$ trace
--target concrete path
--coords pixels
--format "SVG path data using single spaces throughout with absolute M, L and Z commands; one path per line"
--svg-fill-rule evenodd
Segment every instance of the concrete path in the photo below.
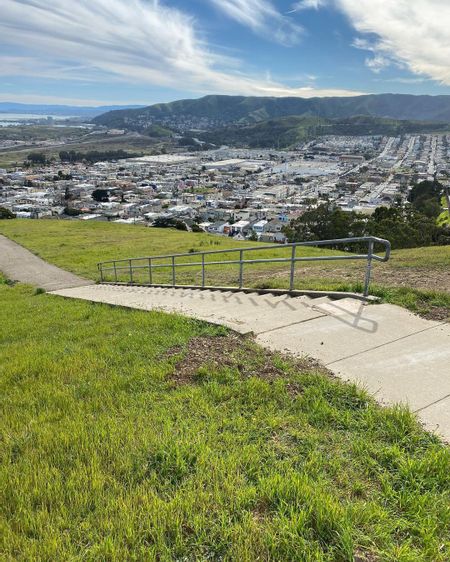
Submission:
M 253 333 L 260 344 L 270 349 L 300 355 L 308 355 L 320 360 L 342 379 L 356 382 L 363 386 L 382 403 L 407 403 L 418 415 L 426 427 L 450 441 L 450 324 L 424 320 L 399 307 L 391 305 L 367 305 L 350 298 L 335 301 L 325 298 L 296 297 L 182 289 L 97 285 L 45 262 L 21 246 L 0 235 L 0 269 L 8 278 L 41 287 L 55 295 L 146 310 L 159 310 L 183 314 L 210 322 L 227 326 L 240 333 Z
M 87 280 L 61 269 L 44 261 L 29 251 L 18 244 L 5 237 L 0 234 L 0 271 L 9 279 L 37 286 L 48 291 L 71 287 L 84 286 L 82 285 L 92 284 L 92 281 Z
M 57 291 L 52 294 L 145 310 L 159 310 L 179 313 L 214 323 L 225 325 L 243 334 L 253 333 L 260 344 L 270 349 L 298 355 L 309 355 L 320 360 L 342 379 L 356 382 L 364 387 L 382 403 L 407 403 L 429 430 L 435 431 L 450 442 L 450 325 L 423 319 L 399 307 L 387 304 L 377 305 L 366 305 L 359 301 L 349 298 L 333 301 L 325 297 L 319 298 L 279 296 L 185 289 L 152 288 L 110 285 L 94 285 Z

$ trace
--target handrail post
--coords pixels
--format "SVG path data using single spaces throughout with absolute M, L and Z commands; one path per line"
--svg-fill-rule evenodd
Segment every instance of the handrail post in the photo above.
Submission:
M 240 250 L 239 254 L 240 256 L 239 280 L 239 289 L 242 289 L 243 285 L 243 252 L 245 251 L 241 250 Z
M 168 279 L 168 286 L 177 287 L 176 268 L 191 266 L 195 268 L 201 267 L 201 285 L 197 276 L 195 282 L 197 288 L 206 288 L 206 267 L 212 265 L 239 265 L 238 282 L 234 282 L 234 288 L 244 289 L 244 264 L 290 263 L 289 292 L 293 293 L 295 286 L 296 262 L 314 260 L 357 260 L 366 261 L 366 267 L 363 285 L 363 296 L 368 298 L 374 261 L 387 262 L 390 257 L 391 243 L 387 240 L 371 236 L 360 237 L 313 241 L 298 242 L 290 244 L 291 253 L 278 258 L 271 256 L 267 259 L 258 257 L 254 259 L 245 259 L 245 251 L 273 250 L 278 249 L 279 245 L 237 248 L 198 252 L 196 256 L 201 256 L 201 261 L 197 259 L 193 261 L 189 259 L 185 262 L 176 263 L 177 258 L 191 256 L 191 252 L 159 256 L 149 256 L 138 258 L 129 258 L 99 262 L 97 267 L 101 284 L 108 281 L 118 283 L 127 283 L 126 274 L 121 271 L 129 270 L 129 284 L 134 284 L 134 266 L 133 262 L 137 261 L 136 270 L 145 270 L 148 266 L 148 276 L 149 284 L 153 286 L 153 268 L 172 269 L 171 284 Z M 297 256 L 297 246 L 325 246 L 341 244 L 346 244 L 346 250 L 349 243 L 356 243 L 360 243 L 356 254 L 352 255 Z M 377 245 L 385 248 L 384 256 L 378 255 L 376 251 Z M 365 255 L 360 248 L 362 243 L 367 244 L 367 251 Z M 221 256 L 210 260 L 210 255 Z M 226 257 L 228 253 L 233 253 L 231 258 Z M 140 275 L 135 282 L 140 283 Z M 158 263 L 163 259 L 165 263 Z
M 364 297 L 370 296 L 369 295 L 369 287 L 371 278 L 372 260 L 373 252 L 374 248 L 374 244 L 373 240 L 370 240 L 368 246 L 367 263 L 365 279 L 364 286 L 364 291 L 363 293 Z
M 295 263 L 296 245 L 292 246 L 291 262 L 290 275 L 290 280 L 289 289 L 291 292 L 294 288 L 294 281 L 295 267 Z
M 206 254 L 202 253 L 202 288 L 206 287 L 205 286 L 205 255 Z

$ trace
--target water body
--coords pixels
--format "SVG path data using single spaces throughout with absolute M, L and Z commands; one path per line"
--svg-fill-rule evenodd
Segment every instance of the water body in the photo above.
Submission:
M 62 121 L 67 119 L 74 118 L 74 116 L 64 115 L 30 114 L 4 113 L 0 113 L 0 127 L 17 126 L 29 124 L 36 124 L 37 121 L 45 123 L 48 120 L 58 121 Z

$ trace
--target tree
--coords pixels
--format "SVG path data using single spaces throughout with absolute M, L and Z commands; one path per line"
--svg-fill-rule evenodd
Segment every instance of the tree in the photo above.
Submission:
M 364 220 L 353 212 L 345 212 L 338 208 L 333 208 L 328 204 L 323 204 L 316 208 L 307 211 L 302 215 L 290 223 L 290 224 L 284 231 L 290 242 L 305 241 L 322 240 L 338 238 L 345 238 L 351 236 L 361 236 L 364 230 Z
M 441 196 L 444 190 L 444 186 L 436 180 L 432 181 L 426 180 L 414 185 L 410 193 L 408 198 L 411 203 L 413 208 L 423 214 L 430 218 L 437 218 L 442 211 L 441 202 Z
M 174 222 L 172 218 L 161 217 L 157 217 L 153 223 L 153 226 L 159 228 L 169 228 L 174 226 Z
M 64 210 L 64 214 L 68 216 L 78 216 L 82 214 L 83 213 L 79 210 L 75 208 L 69 207 L 65 207 Z
M 43 165 L 47 163 L 47 159 L 44 153 L 37 152 L 33 152 L 29 154 L 28 153 L 27 159 L 30 163 L 35 164 L 41 164 Z
M 175 228 L 179 230 L 187 231 L 188 229 L 187 225 L 183 221 L 169 217 L 159 217 L 153 222 L 153 226 L 159 228 Z
M 177 220 L 175 222 L 175 227 L 177 230 L 186 231 L 188 230 L 188 228 L 186 224 L 183 221 Z
M 10 210 L 3 207 L 0 207 L 0 220 L 7 220 L 16 218 L 16 214 L 12 213 Z
M 141 156 L 143 154 L 129 153 L 121 149 L 117 150 L 103 151 L 90 151 L 86 152 L 64 151 L 59 151 L 59 157 L 62 162 L 81 162 L 85 161 L 92 164 L 100 161 L 111 160 L 117 160 Z
M 371 235 L 390 240 L 393 248 L 410 248 L 424 246 L 449 244 L 450 238 L 450 230 L 444 226 L 438 226 L 434 216 L 430 216 L 417 210 L 413 206 L 405 208 L 399 207 L 378 207 L 370 218 L 352 212 L 348 213 L 344 212 L 340 209 L 334 209 L 327 205 L 322 205 L 315 209 L 310 209 L 301 216 L 290 223 L 284 230 L 289 242 L 306 241 L 365 236 Z M 358 245 L 351 246 L 358 251 Z M 367 248 L 363 244 L 360 248 Z M 433 200 L 429 200 L 430 206 Z
M 109 200 L 109 191 L 104 189 L 97 189 L 93 191 L 92 196 L 93 199 L 98 202 L 108 202 Z
M 408 198 L 409 201 L 414 204 L 415 201 L 419 199 L 429 199 L 438 198 L 443 190 L 443 186 L 437 181 L 432 181 L 426 180 L 419 183 L 414 184 Z

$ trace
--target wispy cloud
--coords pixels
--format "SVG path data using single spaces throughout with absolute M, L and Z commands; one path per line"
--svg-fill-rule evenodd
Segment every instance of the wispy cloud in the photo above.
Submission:
M 255 33 L 266 38 L 268 38 L 285 46 L 293 46 L 299 42 L 304 32 L 303 28 L 294 22 L 290 17 L 279 12 L 271 1 L 267 0 L 211 0 L 214 5 L 228 16 L 240 24 L 248 27 Z
M 424 75 L 446 85 L 450 85 L 450 42 L 449 38 L 450 18 L 450 0 L 300 0 L 292 5 L 292 11 L 299 11 L 307 9 L 318 9 L 327 5 L 331 5 L 345 13 L 356 30 L 364 36 L 355 42 L 353 46 L 371 51 L 374 55 L 366 59 L 366 65 L 373 71 L 377 73 L 391 64 L 400 65 L 419 75 Z M 365 36 L 371 37 L 370 42 Z
M 353 41 L 352 46 L 358 49 L 371 52 L 373 56 L 365 58 L 365 65 L 374 73 L 378 74 L 386 68 L 392 65 L 401 67 L 405 65 L 397 63 L 393 58 L 380 53 L 377 43 L 375 43 L 360 37 L 358 37 Z
M 301 11 L 311 9 L 317 10 L 322 7 L 325 6 L 328 0 L 300 0 L 293 4 L 289 13 L 292 13 Z
M 391 61 L 386 57 L 380 54 L 377 54 L 371 58 L 365 58 L 365 65 L 371 70 L 375 73 L 380 73 L 384 69 L 391 65 Z
M 418 84 L 426 82 L 430 80 L 432 80 L 431 79 L 423 77 L 395 77 L 391 78 L 374 78 L 374 81 L 383 82 L 395 83 L 406 84 Z
M 155 0 L 51 0 L 2 0 L 2 12 L 0 23 L 0 46 L 16 48 L 17 57 L 0 60 L 0 74 L 4 76 L 12 75 L 54 77 L 86 81 L 93 80 L 111 81 L 122 80 L 128 83 L 149 84 L 200 93 L 218 93 L 281 96 L 293 95 L 303 97 L 359 94 L 343 89 L 316 89 L 303 84 L 296 88 L 273 81 L 270 77 L 248 75 L 241 71 L 239 61 L 222 56 L 212 50 L 190 16 L 179 10 L 166 6 Z
M 67 97 L 63 99 L 59 96 L 32 94 L 34 93 L 26 94 L 14 94 L 14 96 L 8 93 L 0 93 L 0 102 L 11 102 L 29 104 L 34 104 L 45 105 L 49 104 L 54 105 L 62 105 L 60 104 L 76 106 L 96 107 L 106 105 L 127 105 L 127 102 L 119 103 L 115 100 L 104 100 Z
M 357 0 L 335 0 L 336 4 L 346 13 L 358 32 L 375 36 L 375 40 L 366 43 L 366 47 L 376 54 L 372 64 L 373 68 L 381 70 L 382 61 L 394 60 L 403 65 L 416 74 L 425 75 L 443 84 L 450 85 L 450 42 L 449 38 L 450 16 L 450 2 L 446 0 Z M 358 47 L 364 49 L 364 41 Z

